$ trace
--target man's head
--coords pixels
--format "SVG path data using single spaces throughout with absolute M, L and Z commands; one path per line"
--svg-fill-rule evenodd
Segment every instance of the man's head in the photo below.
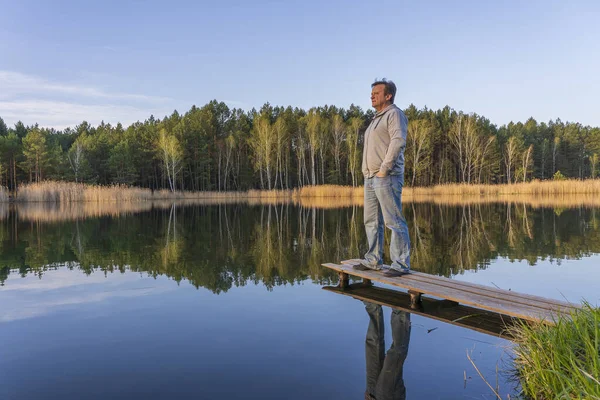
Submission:
M 396 85 L 390 80 L 385 79 L 377 80 L 371 85 L 372 89 L 371 96 L 372 105 L 378 112 L 387 106 L 394 103 L 395 96 L 396 92 Z

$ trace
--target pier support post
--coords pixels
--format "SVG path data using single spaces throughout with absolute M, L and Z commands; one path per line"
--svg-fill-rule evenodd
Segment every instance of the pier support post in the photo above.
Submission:
M 422 293 L 410 290 L 408 292 L 410 296 L 411 307 L 412 306 L 417 306 L 422 304 L 421 299 L 421 297 Z
M 363 278 L 362 281 L 363 285 L 366 286 L 372 286 L 372 282 L 371 279 L 369 279 Z
M 339 278 L 340 282 L 339 285 L 341 289 L 347 289 L 349 285 L 349 276 L 347 273 L 343 272 L 339 272 Z

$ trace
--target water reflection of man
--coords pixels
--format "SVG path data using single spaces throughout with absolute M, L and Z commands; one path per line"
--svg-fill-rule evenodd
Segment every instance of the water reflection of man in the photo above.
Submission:
M 406 399 L 406 390 L 403 378 L 403 367 L 408 351 L 411 330 L 410 313 L 394 309 L 391 314 L 392 342 L 390 349 L 385 354 L 384 325 L 383 309 L 380 305 L 365 301 L 365 307 L 370 319 L 365 342 L 367 384 L 365 395 L 366 400 Z

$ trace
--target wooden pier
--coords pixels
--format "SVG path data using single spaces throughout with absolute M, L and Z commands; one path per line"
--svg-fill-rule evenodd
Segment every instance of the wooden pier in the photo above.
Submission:
M 482 310 L 503 315 L 502 320 L 512 317 L 530 321 L 541 321 L 552 324 L 560 316 L 569 317 L 571 312 L 579 309 L 580 305 L 537 296 L 529 295 L 478 284 L 463 282 L 439 276 L 412 271 L 408 274 L 398 277 L 386 277 L 379 271 L 368 270 L 364 271 L 354 269 L 353 265 L 359 264 L 359 260 L 344 260 L 340 264 L 326 263 L 322 265 L 338 272 L 340 277 L 340 285 L 336 288 L 324 288 L 364 300 L 374 300 L 378 304 L 401 307 L 407 304 L 411 312 L 419 312 L 427 309 L 427 304 L 433 304 L 431 297 L 442 299 L 444 306 L 429 306 L 430 309 L 445 309 L 446 317 L 438 313 L 436 318 L 450 322 L 462 317 L 448 312 L 453 306 L 469 306 L 461 311 L 471 316 L 475 310 Z M 373 281 L 408 290 L 408 294 L 393 290 L 371 287 Z M 349 275 L 362 278 L 362 283 L 358 285 L 349 285 Z M 395 301 L 393 291 L 399 296 Z M 425 295 L 431 299 L 422 299 L 422 295 Z M 490 314 L 486 312 L 486 318 L 490 319 Z

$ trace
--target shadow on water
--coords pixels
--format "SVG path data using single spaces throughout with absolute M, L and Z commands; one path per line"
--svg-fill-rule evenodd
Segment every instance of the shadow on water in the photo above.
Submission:
M 178 282 L 183 280 L 218 293 L 249 282 L 264 283 L 268 288 L 310 279 L 321 284 L 336 283 L 338 278 L 320 267 L 320 263 L 358 257 L 364 253 L 366 240 L 362 223 L 362 207 L 358 206 L 335 209 L 324 209 L 300 207 L 289 204 L 254 206 L 236 204 L 205 206 L 165 203 L 135 212 L 127 208 L 119 209 L 113 204 L 113 213 L 84 218 L 77 214 L 61 219 L 54 217 L 68 211 L 44 205 L 29 205 L 6 209 L 0 223 L 0 241 L 2 248 L 0 259 L 0 284 L 12 273 L 43 275 L 45 270 L 66 266 L 91 273 L 95 270 L 110 272 L 130 270 L 154 276 L 165 275 Z M 430 203 L 408 203 L 404 207 L 412 242 L 412 265 L 419 271 L 448 276 L 468 270 L 484 269 L 496 258 L 505 257 L 511 260 L 525 260 L 533 266 L 541 258 L 560 263 L 561 259 L 582 258 L 600 251 L 600 219 L 595 209 L 581 207 L 574 209 L 536 208 L 512 204 L 481 204 L 452 206 Z

